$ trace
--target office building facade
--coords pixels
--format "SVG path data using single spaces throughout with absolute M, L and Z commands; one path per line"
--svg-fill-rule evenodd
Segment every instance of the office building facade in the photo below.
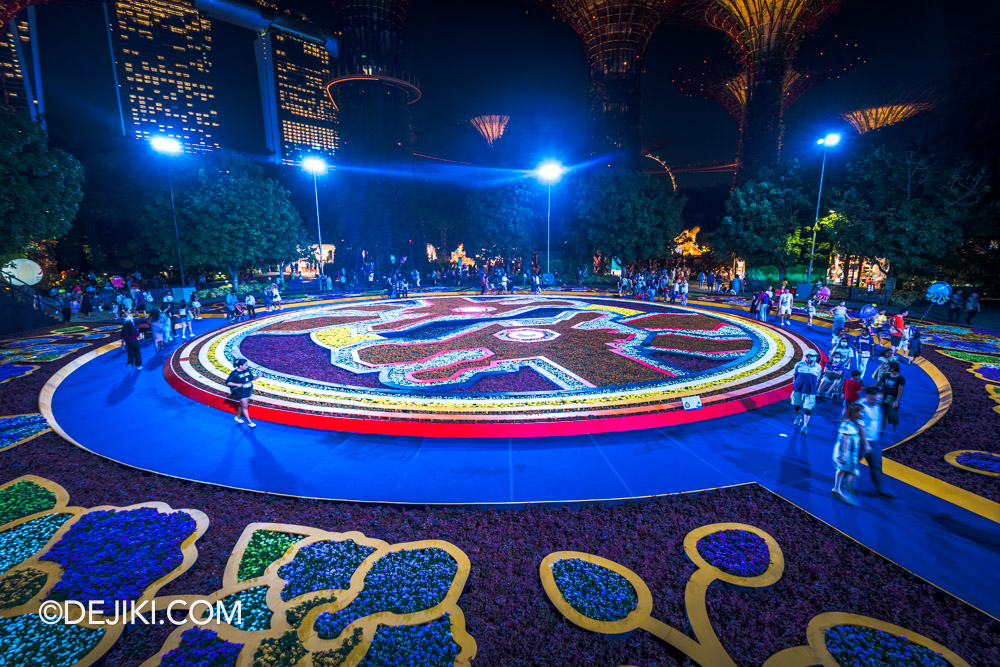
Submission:
M 0 33 L 0 105 L 6 106 L 28 112 L 34 121 L 44 123 L 44 108 L 41 77 L 38 54 L 38 42 L 34 7 L 29 7 L 3 27 Z
M 202 152 L 217 149 L 219 120 L 212 78 L 212 42 L 209 20 L 195 8 L 193 0 L 120 0 L 105 6 L 109 36 L 118 88 L 118 98 L 123 134 L 143 141 L 160 134 L 176 138 L 187 152 Z

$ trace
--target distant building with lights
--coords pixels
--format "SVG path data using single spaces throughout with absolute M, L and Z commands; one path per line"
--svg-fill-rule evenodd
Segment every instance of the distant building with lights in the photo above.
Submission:
M 34 7 L 29 7 L 4 27 L 0 33 L 0 105 L 27 111 L 33 120 L 40 122 L 44 125 L 44 109 L 38 53 L 35 12 Z
M 235 0 L 195 0 L 196 7 L 214 20 L 232 24 L 254 31 L 257 35 L 254 45 L 263 112 L 265 141 L 275 163 L 298 164 L 305 155 L 318 154 L 332 157 L 338 149 L 337 116 L 335 106 L 325 93 L 324 83 L 328 79 L 337 55 L 337 43 L 334 37 L 311 23 L 282 13 L 278 5 L 264 2 L 252 4 Z
M 122 130 L 126 136 L 145 141 L 159 133 L 179 139 L 187 153 L 218 149 L 217 130 L 219 122 L 212 79 L 212 71 L 210 21 L 195 8 L 194 0 L 119 0 L 104 4 L 117 84 Z

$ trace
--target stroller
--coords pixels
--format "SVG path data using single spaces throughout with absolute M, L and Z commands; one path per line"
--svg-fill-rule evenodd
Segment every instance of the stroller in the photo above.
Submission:
M 237 302 L 232 309 L 227 312 L 227 322 L 230 324 L 246 321 L 248 317 L 246 310 Z

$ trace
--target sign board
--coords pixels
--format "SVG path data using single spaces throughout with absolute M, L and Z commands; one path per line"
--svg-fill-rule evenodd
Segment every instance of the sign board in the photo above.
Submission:
M 811 296 L 813 288 L 813 283 L 798 283 L 796 287 L 795 298 L 800 299 L 807 299 Z
M 694 410 L 702 408 L 703 406 L 700 396 L 695 395 L 693 396 L 686 396 L 682 398 L 682 402 L 684 410 Z
M 555 283 L 554 274 L 550 273 L 544 273 L 541 277 L 541 281 L 543 285 L 554 285 Z

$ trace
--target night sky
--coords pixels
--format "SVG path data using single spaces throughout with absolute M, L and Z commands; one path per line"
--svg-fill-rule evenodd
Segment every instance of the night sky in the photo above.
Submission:
M 473 163 L 487 159 L 483 145 L 463 121 L 477 114 L 502 113 L 512 115 L 510 133 L 519 132 L 536 154 L 523 156 L 525 168 L 531 168 L 540 156 L 555 155 L 571 160 L 585 152 L 587 117 L 587 65 L 583 45 L 568 26 L 552 17 L 543 5 L 521 0 L 413 0 L 408 18 L 406 39 L 409 68 L 421 82 L 423 98 L 412 106 L 417 151 Z M 955 68 L 996 46 L 999 3 L 976 0 L 844 0 L 839 13 L 828 19 L 802 47 L 803 60 L 818 70 L 838 69 L 857 56 L 867 60 L 836 79 L 823 81 L 806 93 L 786 114 L 785 155 L 807 163 L 815 159 L 815 137 L 837 124 L 837 113 L 859 105 L 896 101 L 908 94 L 935 94 Z M 85 153 L 120 135 L 104 16 L 100 3 L 56 4 L 39 8 L 40 41 L 46 111 L 54 143 Z M 671 82 L 679 73 L 695 73 L 703 59 L 722 65 L 731 60 L 725 38 L 717 32 L 668 20 L 653 37 L 645 62 L 642 141 L 673 165 L 730 160 L 736 152 L 737 130 L 729 115 L 712 100 L 683 95 Z M 265 151 L 251 33 L 213 20 L 213 38 L 222 143 L 252 155 Z M 682 175 L 679 185 L 693 187 L 728 182 L 728 175 Z M 844 50 L 843 43 L 859 44 Z

